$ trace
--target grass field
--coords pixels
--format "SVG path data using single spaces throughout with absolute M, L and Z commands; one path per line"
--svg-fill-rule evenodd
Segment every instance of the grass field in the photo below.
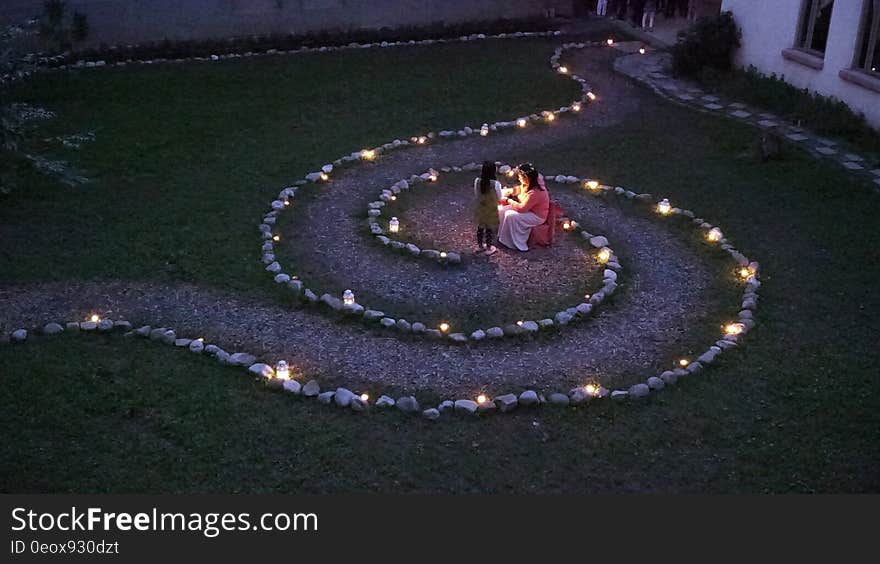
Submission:
M 762 164 L 745 157 L 756 134 L 746 126 L 659 102 L 601 133 L 529 157 L 547 169 L 590 175 L 666 197 L 725 227 L 739 248 L 763 261 L 759 323 L 741 350 L 724 355 L 718 366 L 640 404 L 601 403 L 582 409 L 527 411 L 483 421 L 454 417 L 433 423 L 375 410 L 361 416 L 268 391 L 238 370 L 148 342 L 129 343 L 121 337 L 60 337 L 0 348 L 3 385 L 0 389 L 0 490 L 8 492 L 462 492 L 485 493 L 602 492 L 878 492 L 880 485 L 880 382 L 878 378 L 880 198 L 839 169 L 789 148 L 783 160 Z M 486 76 L 485 92 L 495 92 L 511 61 L 546 79 L 547 42 L 442 48 L 407 70 L 408 51 L 336 55 L 292 65 L 285 59 L 195 67 L 189 75 L 172 66 L 120 72 L 42 78 L 21 94 L 61 112 L 54 133 L 97 128 L 98 140 L 75 158 L 96 180 L 75 194 L 35 178 L 32 190 L 15 196 L 0 209 L 0 285 L 73 277 L 157 277 L 239 289 L 264 282 L 263 270 L 252 268 L 256 218 L 278 186 L 326 158 L 413 131 L 459 125 L 480 117 L 515 115 L 539 102 L 510 90 L 491 104 L 456 87 L 473 76 Z M 393 88 L 363 91 L 355 78 L 381 72 Z M 46 85 L 67 79 L 67 94 L 52 101 Z M 466 78 L 451 74 L 454 60 L 473 68 Z M 548 93 L 566 101 L 572 95 L 563 82 Z M 372 67 L 376 56 L 395 58 L 395 64 Z M 445 97 L 466 97 L 438 108 L 430 103 Z M 354 74 L 332 89 L 341 67 Z M 170 92 L 189 93 L 172 103 Z M 103 125 L 93 122 L 97 106 Z M 389 124 L 388 107 L 398 108 Z

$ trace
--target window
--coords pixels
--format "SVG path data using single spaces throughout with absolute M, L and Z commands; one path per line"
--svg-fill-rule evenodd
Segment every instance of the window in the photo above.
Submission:
M 860 46 L 855 65 L 859 70 L 880 75 L 879 67 L 880 69 L 880 0 L 865 0 L 860 39 Z
M 805 0 L 804 4 L 798 41 L 798 47 L 824 55 L 826 47 L 834 0 Z

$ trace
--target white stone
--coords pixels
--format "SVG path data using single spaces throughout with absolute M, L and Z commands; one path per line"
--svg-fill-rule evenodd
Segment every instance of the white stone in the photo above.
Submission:
M 470 338 L 475 341 L 480 341 L 486 338 L 486 332 L 480 329 L 478 329 L 471 334 Z
M 570 404 L 570 400 L 569 396 L 561 393 L 551 393 L 548 399 L 551 404 L 562 406 L 567 406 Z
M 179 338 L 174 341 L 174 346 L 182 348 L 186 348 L 187 347 L 191 344 L 192 340 L 190 339 L 183 338 Z
M 270 378 L 274 373 L 273 369 L 269 366 L 265 364 L 261 363 L 256 363 L 249 366 L 248 371 L 251 373 L 264 378 Z
M 375 310 L 366 310 L 363 315 L 364 319 L 368 321 L 372 321 L 379 320 L 385 317 L 385 315 L 383 312 Z
M 302 390 L 304 396 L 309 397 L 316 397 L 320 392 L 320 387 L 316 380 L 311 380 L 306 383 Z
M 651 389 L 656 390 L 660 390 L 665 387 L 665 383 L 663 379 L 655 376 L 653 376 L 648 378 L 647 382 L 647 386 Z
M 189 350 L 195 353 L 202 353 L 205 347 L 203 342 L 198 340 L 193 340 L 189 345 Z
M 490 338 L 495 339 L 504 337 L 504 332 L 502 328 L 496 326 L 490 328 L 486 331 L 486 335 Z
M 282 388 L 286 391 L 295 395 L 300 395 L 302 388 L 301 384 L 295 380 L 285 380 L 282 384 Z
M 478 405 L 475 401 L 471 400 L 463 399 L 454 401 L 454 408 L 455 412 L 462 412 L 470 414 L 476 413 Z
M 521 393 L 518 399 L 519 404 L 526 406 L 531 406 L 540 403 L 540 401 L 536 392 L 531 390 L 528 390 Z
M 595 248 L 600 248 L 608 246 L 609 242 L 604 236 L 594 236 L 590 238 L 590 244 Z
M 286 283 L 290 281 L 290 279 L 291 279 L 289 275 L 285 273 L 279 273 L 281 274 L 277 274 L 274 278 L 274 282 L 280 284 Z
M 97 325 L 97 330 L 103 332 L 107 332 L 112 331 L 114 325 L 112 320 L 106 319 L 102 319 Z
M 380 325 L 381 325 L 386 328 L 389 328 L 396 327 L 396 320 L 391 318 L 385 317 L 380 320 Z
M 502 413 L 510 412 L 516 408 L 518 404 L 518 400 L 516 395 L 512 394 L 505 394 L 495 398 L 494 401 L 496 405 Z
M 28 335 L 28 331 L 24 329 L 19 329 L 11 332 L 11 340 L 18 342 L 22 342 L 26 340 Z
M 265 269 L 267 271 L 271 273 L 276 273 L 280 272 L 281 268 L 280 264 L 277 262 L 272 262 L 272 263 L 268 265 Z
M 345 388 L 336 388 L 334 399 L 337 405 L 341 407 L 348 407 L 355 396 L 355 394 L 349 390 Z
M 400 398 L 396 402 L 396 407 L 400 410 L 406 413 L 414 413 L 420 411 L 420 408 L 418 402 L 414 397 L 410 396 L 405 396 Z
M 422 414 L 423 418 L 430 420 L 437 420 L 440 416 L 440 412 L 435 408 L 430 408 L 423 411 Z
M 43 328 L 43 333 L 46 335 L 54 335 L 63 332 L 64 328 L 60 324 L 56 323 L 47 323 Z
M 560 311 L 555 315 L 554 319 L 556 324 L 562 325 L 566 325 L 573 320 L 573 316 L 566 311 Z
M 380 408 L 393 407 L 396 403 L 394 399 L 385 395 L 381 395 L 376 402 L 376 406 Z
M 592 310 L 592 304 L 588 303 L 582 303 L 576 306 L 576 310 L 579 315 L 586 316 L 590 314 Z
M 326 405 L 330 405 L 333 400 L 335 393 L 334 391 L 327 391 L 318 394 L 317 398 L 320 403 Z

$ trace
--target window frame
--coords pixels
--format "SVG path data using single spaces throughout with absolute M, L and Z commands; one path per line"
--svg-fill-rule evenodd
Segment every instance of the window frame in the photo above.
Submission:
M 875 61 L 874 56 L 877 45 L 880 41 L 880 0 L 864 0 L 862 12 L 860 19 L 860 28 L 853 61 L 852 69 L 863 72 L 870 76 L 880 78 L 880 71 L 872 71 L 870 67 L 880 65 L 880 60 Z M 873 17 L 871 21 L 868 21 L 869 8 L 873 2 Z M 863 45 L 866 48 L 864 64 L 860 62 Z
M 819 51 L 811 47 L 815 30 L 815 26 L 818 18 L 821 0 L 803 0 L 799 24 L 797 29 L 796 44 L 796 48 L 806 52 L 810 54 L 824 59 L 825 55 L 825 51 Z M 827 38 L 826 40 L 826 51 L 827 49 Z

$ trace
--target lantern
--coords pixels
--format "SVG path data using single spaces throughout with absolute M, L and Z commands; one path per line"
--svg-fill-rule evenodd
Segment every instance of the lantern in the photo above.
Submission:
M 285 200 L 284 203 L 285 206 L 289 206 L 290 205 L 290 201 L 289 200 Z
M 614 44 L 614 42 L 613 38 L 609 38 L 606 40 L 606 44 L 609 46 L 613 46 Z
M 517 326 L 523 326 L 524 322 L 525 321 L 519 320 L 516 323 Z
M 565 66 L 561 66 L 558 68 L 558 72 L 562 74 L 566 74 L 569 72 L 567 67 Z
M 743 267 L 739 269 L 739 276 L 744 279 L 749 279 L 754 274 L 752 270 L 747 267 Z
M 400 228 L 400 223 L 397 217 L 392 217 L 389 223 L 389 231 L 392 233 L 398 233 Z
M 585 187 L 590 190 L 594 191 L 598 190 L 600 186 L 598 181 L 592 180 L 585 182 Z
M 642 56 L 643 55 L 646 53 L 646 50 L 644 46 L 643 46 L 639 48 L 639 52 Z
M 722 239 L 723 235 L 720 229 L 715 227 L 708 231 L 706 237 L 708 241 L 712 242 L 716 242 Z
M 97 323 L 101 321 L 101 320 L 100 316 L 96 314 L 92 314 L 89 319 L 92 322 Z
M 396 201 L 397 198 L 396 195 L 391 195 L 389 199 L 392 201 Z
M 678 360 L 678 365 L 683 368 L 688 366 L 690 362 L 689 361 L 689 360 L 685 358 L 682 358 Z
M 439 330 L 443 333 L 445 333 L 449 331 L 450 327 L 449 323 L 443 322 L 439 325 Z
M 606 247 L 600 250 L 597 255 L 598 261 L 602 263 L 606 263 L 610 260 L 611 256 L 611 250 Z
M 368 402 L 370 396 L 366 393 L 363 393 L 359 396 L 361 401 L 365 403 Z
M 290 379 L 288 363 L 284 360 L 279 360 L 276 365 L 275 370 L 275 377 L 282 380 L 286 380 Z
M 545 117 L 546 121 L 551 122 L 555 120 L 556 116 L 553 112 L 546 112 Z
M 588 99 L 592 100 L 590 101 L 595 101 L 597 98 L 597 96 L 592 92 L 588 92 L 587 95 Z
M 584 390 L 587 394 L 591 396 L 595 396 L 597 395 L 599 391 L 599 387 L 594 384 L 591 383 L 584 386 Z
M 442 250 L 439 254 L 439 257 L 442 259 L 446 259 L 448 255 L 447 256 L 447 252 L 443 251 Z
M 520 118 L 516 120 L 516 123 L 518 127 L 522 128 L 526 127 L 527 123 L 527 122 L 525 118 Z
M 664 199 L 660 201 L 657 205 L 657 212 L 662 215 L 667 215 L 672 212 L 672 207 L 668 199 Z
M 365 149 L 361 151 L 361 158 L 364 160 L 374 160 L 376 156 L 375 150 L 369 149 Z
M 438 179 L 438 174 L 435 172 L 431 172 L 429 178 L 430 182 L 436 182 Z
M 488 397 L 484 394 L 479 394 L 476 399 L 476 402 L 481 405 L 486 403 L 488 401 Z
M 568 231 L 572 229 L 572 224 L 569 220 L 565 220 L 562 225 L 563 230 Z
M 321 172 L 320 175 L 320 179 L 325 182 L 329 180 L 329 176 L 327 173 L 323 172 Z
M 577 112 L 579 112 L 581 109 L 581 104 L 577 102 L 576 102 L 571 105 L 571 107 L 572 111 Z
M 724 326 L 724 330 L 725 334 L 730 335 L 738 335 L 742 333 L 745 327 L 742 323 L 731 323 Z
M 276 234 L 277 235 L 274 235 L 272 239 L 273 239 L 274 242 L 279 242 L 280 240 L 280 236 Z
M 484 123 L 481 127 L 480 130 L 480 135 L 486 137 L 484 136 L 488 136 L 489 132 L 489 125 Z
M 417 140 L 417 143 L 421 145 L 425 144 L 427 141 L 427 137 L 423 136 L 419 136 Z
M 355 296 L 351 289 L 346 289 L 343 294 L 343 302 L 345 306 L 351 306 L 355 304 Z

